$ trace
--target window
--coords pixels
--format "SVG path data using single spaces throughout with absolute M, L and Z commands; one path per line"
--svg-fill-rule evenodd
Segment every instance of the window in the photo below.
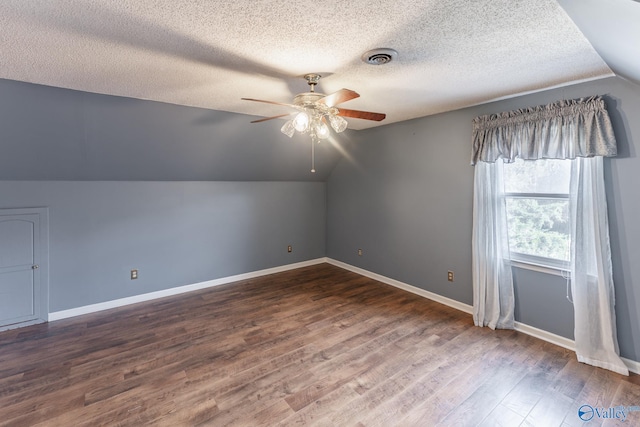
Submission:
M 570 253 L 569 194 L 571 161 L 550 159 L 526 160 L 517 159 L 515 163 L 504 163 L 504 176 L 506 199 L 509 244 L 512 260 L 557 269 L 568 269 Z

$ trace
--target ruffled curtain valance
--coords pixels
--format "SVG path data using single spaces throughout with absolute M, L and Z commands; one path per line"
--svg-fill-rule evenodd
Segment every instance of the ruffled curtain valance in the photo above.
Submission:
M 611 157 L 617 154 L 616 141 L 608 113 L 604 101 L 600 95 L 587 98 L 557 101 L 551 104 L 495 114 L 476 117 L 473 122 L 472 166 L 481 161 L 492 163 L 501 158 L 510 163 L 519 158 L 530 160 L 546 158 L 561 159 L 574 159 L 578 157 L 592 157 L 596 156 Z

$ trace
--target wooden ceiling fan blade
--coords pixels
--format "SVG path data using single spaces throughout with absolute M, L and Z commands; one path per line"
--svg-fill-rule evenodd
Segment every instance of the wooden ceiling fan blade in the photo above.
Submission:
M 359 97 L 360 95 L 354 91 L 347 89 L 343 88 L 318 100 L 317 102 L 322 103 L 330 107 L 332 107 L 339 104 Z
M 386 118 L 386 114 L 380 113 L 371 112 L 339 108 L 338 116 L 340 116 L 368 120 L 377 121 L 381 121 Z
M 252 121 L 249 123 L 258 123 L 266 121 L 283 117 L 291 115 L 292 114 L 284 114 L 280 115 L 264 118 Z
M 241 100 L 244 100 L 258 102 L 266 103 L 276 105 L 285 106 L 294 108 L 298 108 L 295 105 L 291 104 L 277 102 L 264 100 L 249 98 L 241 98 Z

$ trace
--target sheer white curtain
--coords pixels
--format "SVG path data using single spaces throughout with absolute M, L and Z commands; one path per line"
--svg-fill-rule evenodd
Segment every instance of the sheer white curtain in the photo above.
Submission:
M 472 256 L 473 290 L 473 318 L 475 326 L 488 326 L 492 329 L 514 329 L 514 298 L 513 283 L 509 252 L 502 161 L 489 163 L 484 162 L 478 163 L 475 168 L 473 214 Z
M 615 156 L 617 151 L 615 138 L 605 104 L 600 96 L 588 98 L 557 102 L 548 105 L 478 117 L 473 120 L 473 140 L 472 163 L 475 167 L 472 257 L 473 261 L 474 321 L 476 325 L 503 328 L 513 327 L 513 286 L 508 252 L 506 224 L 506 211 L 503 193 L 502 162 L 513 162 L 517 157 L 532 160 L 545 158 L 560 159 L 573 159 L 570 195 L 572 233 L 571 274 L 575 319 L 575 343 L 578 360 L 628 375 L 628 370 L 620 358 L 617 342 L 610 246 L 608 229 L 606 199 L 602 169 L 602 156 Z
M 605 194 L 602 156 L 591 158 L 578 158 L 572 161 L 572 170 L 570 196 L 570 214 L 572 221 L 571 246 L 571 286 L 574 304 L 576 353 L 579 361 L 612 370 L 624 375 L 629 375 L 627 367 L 620 358 L 616 332 L 615 309 L 615 301 L 612 272 L 606 198 Z

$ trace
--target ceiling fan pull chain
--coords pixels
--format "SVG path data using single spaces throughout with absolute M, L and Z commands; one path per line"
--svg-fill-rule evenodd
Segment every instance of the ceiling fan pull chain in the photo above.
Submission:
M 311 140 L 311 172 L 314 173 L 316 172 L 315 167 L 315 146 L 314 141 L 315 143 L 315 138 L 312 137 Z

